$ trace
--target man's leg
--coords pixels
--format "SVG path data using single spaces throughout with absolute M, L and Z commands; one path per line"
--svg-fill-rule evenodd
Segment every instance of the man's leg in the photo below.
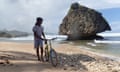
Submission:
M 36 52 L 39 62 L 40 60 L 39 49 L 40 48 L 36 48 Z
M 41 60 L 44 61 L 43 56 L 43 47 L 41 47 Z
M 35 40 L 35 42 L 34 46 L 36 49 L 36 54 L 38 58 L 39 62 L 40 60 L 39 49 L 39 40 Z

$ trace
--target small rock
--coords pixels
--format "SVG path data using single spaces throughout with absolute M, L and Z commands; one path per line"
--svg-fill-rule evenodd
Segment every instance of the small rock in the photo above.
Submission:
M 10 64 L 9 60 L 5 60 L 6 64 Z
M 74 67 L 73 63 L 72 65 L 69 66 Z
M 67 68 L 64 68 L 64 70 L 67 70 Z
M 117 70 L 113 70 L 112 72 L 119 72 Z
M 5 64 L 5 61 L 4 60 L 0 60 L 0 64 Z
M 2 62 L 0 62 L 0 64 L 5 64 Z

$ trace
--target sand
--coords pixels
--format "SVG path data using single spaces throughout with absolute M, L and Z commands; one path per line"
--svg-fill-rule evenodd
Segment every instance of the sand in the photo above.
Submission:
M 120 62 L 117 61 L 109 58 L 108 57 L 104 57 L 100 55 L 90 51 L 85 50 L 77 46 L 75 46 L 67 44 L 58 44 L 54 45 L 54 48 L 58 55 L 58 63 L 57 67 L 53 67 L 49 62 L 43 62 L 37 61 L 37 56 L 36 58 L 35 50 L 32 43 L 24 43 L 6 42 L 0 42 L 0 72 L 120 72 Z

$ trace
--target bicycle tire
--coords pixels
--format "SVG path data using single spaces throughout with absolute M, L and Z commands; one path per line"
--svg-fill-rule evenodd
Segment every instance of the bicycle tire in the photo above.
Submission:
M 45 60 L 48 61 L 49 61 L 49 56 L 48 45 L 45 47 Z
M 58 63 L 57 54 L 55 50 L 53 49 L 51 49 L 50 52 L 50 58 L 51 64 L 55 67 L 56 67 Z

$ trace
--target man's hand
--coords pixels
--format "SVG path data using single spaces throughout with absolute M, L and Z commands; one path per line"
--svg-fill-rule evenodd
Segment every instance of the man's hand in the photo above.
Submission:
M 45 44 L 47 44 L 47 40 L 45 40 Z

